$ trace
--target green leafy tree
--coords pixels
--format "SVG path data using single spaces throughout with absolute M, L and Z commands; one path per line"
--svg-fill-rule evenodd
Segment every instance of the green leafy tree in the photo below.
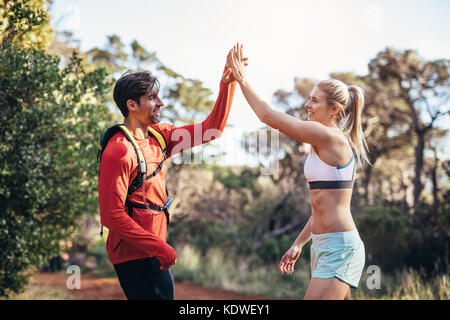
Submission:
M 392 91 L 390 82 L 384 82 L 377 79 L 373 79 L 370 74 L 362 76 L 359 76 L 352 73 L 332 73 L 331 77 L 340 80 L 349 85 L 357 85 L 365 90 L 365 103 L 362 120 L 362 126 L 367 143 L 369 152 L 368 156 L 369 160 L 372 165 L 365 164 L 361 169 L 362 175 L 360 183 L 357 179 L 357 184 L 355 189 L 358 194 L 362 193 L 366 204 L 374 204 L 375 198 L 375 194 L 379 188 L 372 180 L 373 172 L 377 170 L 378 166 L 378 159 L 394 157 L 395 152 L 400 149 L 406 150 L 411 148 L 409 141 L 411 133 L 408 112 L 408 108 L 402 100 L 395 97 Z M 359 193 L 360 185 L 364 191 Z
M 370 61 L 369 68 L 372 79 L 391 83 L 392 97 L 401 100 L 408 107 L 411 126 L 414 133 L 415 163 L 414 192 L 414 211 L 417 212 L 421 207 L 422 201 L 421 197 L 424 186 L 422 179 L 424 163 L 424 151 L 430 135 L 436 128 L 439 120 L 450 115 L 450 108 L 449 104 L 450 92 L 449 64 L 450 60 L 442 59 L 428 61 L 420 57 L 415 50 L 395 50 L 391 48 L 387 48 Z
M 11 41 L 24 47 L 29 48 L 38 48 L 43 49 L 47 48 L 52 37 L 52 30 L 48 21 L 49 14 L 46 6 L 51 1 L 41 0 L 0 0 L 0 43 Z
M 17 22 L 4 30 L 0 52 L 0 230 L 0 296 L 7 296 L 13 292 L 19 292 L 27 282 L 27 272 L 33 267 L 41 267 L 44 262 L 61 251 L 62 242 L 76 229 L 76 222 L 80 215 L 97 212 L 97 167 L 95 154 L 99 136 L 110 119 L 107 108 L 101 105 L 106 91 L 111 85 L 106 79 L 105 71 L 101 69 L 88 71 L 76 52 L 64 66 L 59 57 L 50 55 L 43 51 L 40 44 L 33 47 L 26 41 L 27 35 L 22 33 L 22 26 L 33 22 L 29 15 L 23 15 L 22 11 L 14 9 L 8 13 L 9 21 Z M 34 32 L 33 24 L 26 31 Z M 36 9 L 30 5 L 26 10 Z M 36 29 L 41 25 L 37 20 Z M 39 16 L 37 8 L 34 16 Z
M 149 70 L 157 76 L 161 84 L 161 93 L 164 104 L 163 120 L 180 125 L 203 119 L 213 106 L 214 102 L 211 98 L 213 92 L 204 86 L 202 82 L 196 79 L 187 78 L 178 73 L 164 64 L 158 57 L 155 52 L 149 51 L 136 40 L 133 40 L 129 46 L 123 43 L 119 36 L 115 35 L 109 35 L 103 48 L 93 48 L 86 52 L 87 59 L 95 66 L 105 68 L 109 74 L 114 74 L 115 79 L 127 70 Z M 111 96 L 109 96 L 110 105 L 112 110 L 115 110 L 114 103 Z M 220 72 L 220 66 L 217 71 Z

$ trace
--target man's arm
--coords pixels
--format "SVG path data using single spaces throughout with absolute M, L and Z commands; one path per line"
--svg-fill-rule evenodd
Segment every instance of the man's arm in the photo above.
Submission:
M 180 127 L 172 127 L 172 129 L 168 135 L 169 136 L 167 150 L 168 157 L 177 153 L 182 152 L 191 148 L 211 141 L 220 137 L 225 127 L 226 123 L 231 107 L 236 85 L 236 81 L 225 81 L 230 72 L 226 66 L 220 85 L 220 90 L 213 109 L 208 116 L 203 122 L 191 124 Z
M 176 254 L 172 247 L 166 243 L 156 235 L 145 230 L 131 218 L 128 214 L 124 204 L 126 199 L 132 166 L 132 160 L 129 149 L 123 144 L 111 140 L 104 152 L 100 166 L 100 172 L 98 192 L 99 192 L 99 202 L 101 222 L 104 226 L 120 235 L 124 241 L 142 251 L 155 256 L 159 259 L 163 268 L 167 268 L 176 260 Z

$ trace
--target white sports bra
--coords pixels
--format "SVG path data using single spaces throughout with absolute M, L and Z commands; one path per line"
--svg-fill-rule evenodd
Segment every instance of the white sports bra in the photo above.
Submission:
M 352 158 L 347 165 L 337 167 L 329 165 L 322 161 L 318 155 L 314 150 L 313 146 L 312 146 L 304 165 L 304 173 L 305 177 L 309 183 L 310 189 L 349 189 L 353 188 L 353 181 L 355 169 L 355 164 L 354 157 L 352 154 Z

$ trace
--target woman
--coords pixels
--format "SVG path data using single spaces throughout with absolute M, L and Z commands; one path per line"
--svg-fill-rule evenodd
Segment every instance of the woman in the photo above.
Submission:
M 305 106 L 308 112 L 308 121 L 303 121 L 287 114 L 274 110 L 252 89 L 245 75 L 244 65 L 241 61 L 242 53 L 242 46 L 238 44 L 228 53 L 228 63 L 231 67 L 233 76 L 238 82 L 247 101 L 262 122 L 294 139 L 311 145 L 311 151 L 304 165 L 305 176 L 309 183 L 312 214 L 307 223 L 291 247 L 282 257 L 279 268 L 282 273 L 291 274 L 305 244 L 312 238 L 311 259 L 312 278 L 304 299 L 350 299 L 350 287 L 357 287 L 364 267 L 365 259 L 365 251 L 351 214 L 350 208 L 355 168 L 355 159 L 352 148 L 355 152 L 359 166 L 363 159 L 368 162 L 366 151 L 367 146 L 361 128 L 361 115 L 364 103 L 364 92 L 360 87 L 346 85 L 342 82 L 334 79 L 322 81 L 316 84 Z

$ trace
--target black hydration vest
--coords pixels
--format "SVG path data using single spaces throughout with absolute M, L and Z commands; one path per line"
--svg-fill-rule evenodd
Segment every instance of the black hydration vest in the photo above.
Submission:
M 131 202 L 129 199 L 132 193 L 138 189 L 145 181 L 150 179 L 158 174 L 162 167 L 163 163 L 166 159 L 166 147 L 167 145 L 164 136 L 158 131 L 149 126 L 149 135 L 156 139 L 164 155 L 164 157 L 154 172 L 147 176 L 147 165 L 143 154 L 129 129 L 123 124 L 117 124 L 107 129 L 106 133 L 103 133 L 100 140 L 100 144 L 97 156 L 97 162 L 100 163 L 103 152 L 104 151 L 109 140 L 119 131 L 124 134 L 128 141 L 130 141 L 134 148 L 136 153 L 139 167 L 139 171 L 136 177 L 129 184 L 125 205 L 128 209 L 129 216 L 132 217 L 133 208 L 148 209 L 155 210 L 165 213 L 168 225 L 169 223 L 169 217 L 168 208 L 172 199 L 167 198 L 167 201 L 164 206 L 148 205 Z M 103 236 L 103 224 L 101 227 L 100 236 Z M 168 193 L 166 187 L 166 193 L 168 198 Z

